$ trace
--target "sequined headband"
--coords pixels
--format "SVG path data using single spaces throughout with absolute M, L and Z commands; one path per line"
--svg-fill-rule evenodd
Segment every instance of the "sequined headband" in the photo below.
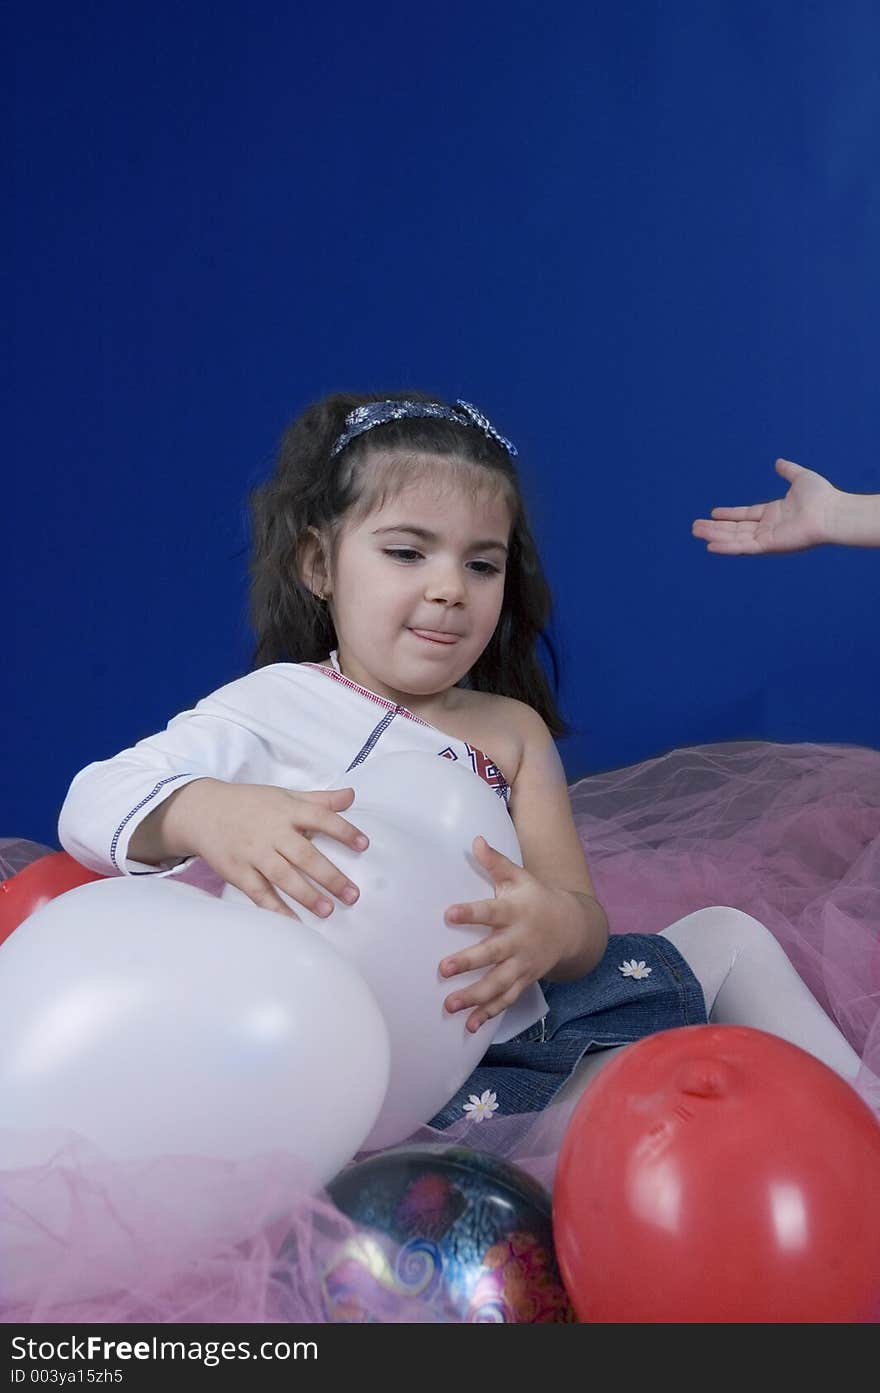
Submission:
M 517 456 L 517 450 L 511 442 L 498 432 L 478 409 L 464 400 L 458 399 L 455 404 L 460 410 L 434 403 L 392 400 L 367 403 L 352 410 L 345 419 L 346 430 L 337 438 L 331 451 L 331 457 L 335 457 L 352 439 L 373 428 L 391 421 L 407 418 L 443 419 L 477 428 L 501 445 L 512 456 Z

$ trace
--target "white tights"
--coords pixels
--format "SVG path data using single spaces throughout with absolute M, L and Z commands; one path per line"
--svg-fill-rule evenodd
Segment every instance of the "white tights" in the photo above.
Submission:
M 851 1082 L 859 1071 L 860 1059 L 811 993 L 772 934 L 755 918 L 735 908 L 715 906 L 696 911 L 661 931 L 683 954 L 701 985 L 710 1022 L 714 1024 L 739 1024 L 767 1031 L 800 1046 Z M 587 1054 L 557 1097 L 582 1092 L 595 1074 L 628 1046 Z

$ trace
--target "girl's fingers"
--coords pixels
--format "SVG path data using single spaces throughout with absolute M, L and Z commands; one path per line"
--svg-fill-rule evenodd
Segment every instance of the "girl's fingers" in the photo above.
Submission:
M 368 838 L 361 830 L 339 815 L 339 811 L 349 806 L 355 793 L 351 787 L 337 790 L 321 790 L 296 793 L 287 789 L 288 796 L 294 801 L 300 801 L 311 805 L 306 809 L 300 809 L 294 815 L 292 824 L 297 832 L 308 837 L 319 831 L 349 845 L 356 850 L 363 850 L 369 845 Z
M 505 948 L 501 937 L 493 935 L 470 947 L 457 952 L 442 960 L 439 965 L 441 976 L 450 977 L 499 963 L 505 959 Z
M 332 815 L 327 825 L 324 829 L 328 835 L 358 851 L 365 850 L 369 844 L 369 839 L 359 828 L 337 815 Z
M 472 1033 L 476 1032 L 486 1021 L 492 1019 L 513 1004 L 519 998 L 525 984 L 518 982 L 500 996 L 492 1000 L 472 1013 L 466 1023 L 466 1028 Z
M 300 847 L 279 847 L 273 856 L 260 864 L 259 870 L 273 885 L 314 913 L 326 918 L 333 911 L 332 895 L 347 904 L 355 903 L 359 895 L 358 887 L 352 884 L 346 875 L 303 839 Z
M 473 847 L 474 855 L 480 864 L 489 871 L 496 886 L 519 882 L 525 874 L 523 867 L 519 866 L 498 849 L 494 847 L 482 836 L 474 838 Z
M 293 790 L 287 790 L 291 798 L 300 799 L 327 807 L 338 811 L 349 805 L 354 796 L 354 789 L 350 787 L 335 789 L 299 791 Z
M 308 838 L 319 832 L 345 844 L 358 852 L 367 848 L 369 841 L 365 834 L 359 828 L 328 808 L 317 806 L 308 810 L 307 815 L 294 818 L 292 825 L 299 834 Z
M 274 911 L 299 922 L 299 918 L 295 913 L 280 897 L 270 882 L 254 868 L 250 868 L 249 872 L 230 881 L 258 907 Z
M 292 865 L 281 853 L 261 867 L 262 872 L 266 879 L 290 898 L 319 917 L 326 918 L 333 912 L 333 902 L 321 888 L 314 885 Z
M 508 959 L 506 963 L 498 965 L 478 982 L 452 993 L 444 1002 L 444 1006 L 451 1013 L 477 1006 L 486 1009 L 492 1003 L 504 999 L 509 993 L 513 993 L 511 1000 L 516 1000 L 522 989 L 522 981 L 516 967 Z M 498 1005 L 493 1014 L 504 1008 Z
M 505 922 L 505 910 L 501 901 L 493 899 L 465 904 L 456 904 L 448 907 L 445 916 L 446 922 L 450 924 L 469 924 L 484 925 L 494 928 L 502 927 Z

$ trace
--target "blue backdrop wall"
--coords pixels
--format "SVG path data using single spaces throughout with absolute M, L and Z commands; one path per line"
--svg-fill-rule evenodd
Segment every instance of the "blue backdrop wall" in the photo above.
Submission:
M 330 390 L 414 387 L 477 401 L 520 446 L 524 484 L 556 599 L 554 632 L 563 660 L 562 705 L 575 731 L 560 747 L 570 779 L 687 744 L 751 737 L 880 745 L 880 552 L 837 548 L 763 559 L 716 557 L 690 535 L 691 521 L 719 503 L 750 503 L 782 494 L 772 460 L 785 454 L 854 492 L 880 492 L 880 398 L 876 389 L 880 226 L 880 15 L 871 0 L 564 4 L 458 3 L 427 9 L 391 0 L 378 7 L 273 3 L 17 3 L 5 7 L 5 87 L 12 126 L 3 235 L 13 297 L 3 502 L 3 757 L 0 832 L 55 844 L 56 814 L 74 772 L 138 739 L 249 665 L 245 493 L 268 472 L 284 424 L 308 402 Z

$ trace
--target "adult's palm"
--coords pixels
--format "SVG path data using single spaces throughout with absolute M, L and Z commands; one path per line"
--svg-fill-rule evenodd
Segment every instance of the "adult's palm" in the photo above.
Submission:
M 822 476 L 791 461 L 778 459 L 774 467 L 791 485 L 784 498 L 765 503 L 736 507 L 717 507 L 712 509 L 711 519 L 696 519 L 692 526 L 692 535 L 708 542 L 707 551 L 731 555 L 787 552 L 805 549 L 828 541 L 828 520 L 837 489 Z

